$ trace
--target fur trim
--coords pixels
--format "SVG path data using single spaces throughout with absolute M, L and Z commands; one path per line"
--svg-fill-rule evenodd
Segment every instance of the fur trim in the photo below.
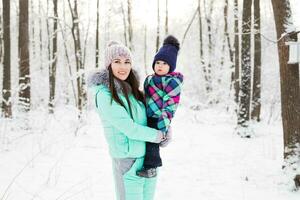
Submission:
M 103 85 L 109 88 L 109 73 L 108 69 L 104 69 L 100 71 L 97 71 L 89 75 L 88 80 L 88 87 L 91 87 L 99 85 Z M 121 84 L 121 80 L 114 78 L 114 82 L 115 88 L 118 93 L 123 93 L 123 90 Z M 131 87 L 127 82 L 123 81 L 122 82 L 126 84 L 125 85 L 126 87 L 130 94 L 131 92 Z M 132 70 L 132 71 L 138 80 L 139 80 L 139 78 L 136 71 L 134 70 Z

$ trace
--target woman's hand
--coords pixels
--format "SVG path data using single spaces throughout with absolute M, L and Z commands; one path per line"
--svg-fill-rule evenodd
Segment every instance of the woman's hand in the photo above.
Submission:
M 166 138 L 163 132 L 159 130 L 158 131 L 157 137 L 156 140 L 152 143 L 160 143 L 166 139 Z
M 161 147 L 165 147 L 171 142 L 172 138 L 172 130 L 171 126 L 170 126 L 164 140 L 160 142 L 159 146 Z

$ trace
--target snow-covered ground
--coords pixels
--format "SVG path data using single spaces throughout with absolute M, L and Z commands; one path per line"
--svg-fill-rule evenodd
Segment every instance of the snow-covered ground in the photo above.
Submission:
M 160 170 L 156 196 L 155 200 L 255 200 L 295 200 L 300 198 L 300 191 L 296 192 L 292 191 L 291 180 L 281 169 L 283 162 L 283 138 L 280 118 L 279 73 L 275 45 L 263 39 L 263 60 L 262 107 L 263 121 L 258 125 L 252 125 L 256 137 L 249 139 L 241 138 L 235 134 L 235 119 L 229 114 L 217 108 L 209 109 L 204 106 L 197 112 L 190 110 L 186 103 L 179 109 L 173 122 L 174 140 L 169 146 L 161 150 L 164 165 Z M 76 200 L 114 200 L 114 189 L 112 176 L 111 163 L 99 118 L 94 111 L 89 111 L 83 125 L 78 123 L 75 112 L 72 107 L 57 107 L 54 117 L 49 116 L 45 110 L 36 109 L 29 114 L 27 122 L 22 115 L 10 122 L 0 118 L 0 200 L 61 200 L 65 199 Z M 263 2 L 263 10 L 268 10 L 268 14 L 264 14 L 262 30 L 264 36 L 275 40 L 274 27 L 268 20 L 272 18 L 270 2 Z M 291 0 L 296 28 L 300 28 L 300 0 Z M 44 91 L 40 89 L 41 85 L 35 84 L 33 75 L 33 87 L 38 87 L 39 94 Z M 192 66 L 188 61 L 187 57 L 183 66 Z M 186 51 L 189 55 L 194 52 Z M 16 52 L 12 46 L 12 52 Z
M 161 150 L 164 164 L 160 171 L 157 188 L 156 199 L 164 199 L 180 200 L 188 198 L 190 200 L 251 200 L 255 199 L 290 200 L 299 200 L 300 192 L 293 192 L 289 182 L 281 169 L 282 161 L 282 130 L 279 122 L 271 124 L 263 123 L 258 126 L 254 126 L 255 137 L 251 139 L 242 139 L 234 133 L 234 121 L 227 113 L 205 108 L 197 112 L 181 106 L 173 122 L 174 140 L 169 146 Z M 33 129 L 24 130 L 24 120 L 9 122 L 1 121 L 0 182 L 0 199 L 13 200 L 32 200 L 73 199 L 84 200 L 114 199 L 114 189 L 112 176 L 111 163 L 99 118 L 94 111 L 90 111 L 87 118 L 87 123 L 79 128 L 76 119 L 76 114 L 68 108 L 60 108 L 53 117 L 44 116 L 39 112 L 31 113 L 29 124 Z

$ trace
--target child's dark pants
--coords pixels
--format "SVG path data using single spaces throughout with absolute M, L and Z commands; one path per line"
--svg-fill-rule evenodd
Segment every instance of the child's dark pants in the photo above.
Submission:
M 162 161 L 160 155 L 159 148 L 159 144 L 155 143 L 146 142 L 146 152 L 144 160 L 144 167 L 145 169 L 154 168 L 162 166 Z M 152 128 L 158 129 L 157 126 L 158 118 L 148 118 L 147 121 L 148 126 Z

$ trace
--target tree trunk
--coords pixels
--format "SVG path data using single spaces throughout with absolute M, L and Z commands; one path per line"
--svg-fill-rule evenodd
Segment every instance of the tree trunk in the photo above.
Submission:
M 34 7 L 33 0 L 30 1 L 31 7 L 30 5 L 31 9 L 31 15 L 32 13 L 31 20 L 31 31 L 32 37 L 31 35 L 32 40 L 31 38 L 32 42 L 31 40 L 32 48 L 31 46 L 32 50 L 32 56 L 34 60 L 36 52 L 35 37 L 35 17 L 33 17 L 34 13 L 35 13 L 34 11 Z
M 51 61 L 52 63 L 48 66 L 50 67 L 49 72 L 49 88 L 50 86 L 49 102 L 48 107 L 49 105 L 49 113 L 53 113 L 54 111 L 55 93 L 56 76 L 57 58 L 57 21 L 58 17 L 57 8 L 57 0 L 53 0 L 54 13 L 53 26 L 52 46 L 52 57 Z
M 124 10 L 124 6 L 122 2 L 121 3 L 121 8 L 123 19 L 124 32 L 124 36 L 125 46 L 128 46 L 127 33 L 127 28 L 126 19 L 126 15 Z
M 129 49 L 132 50 L 133 50 L 133 40 L 132 42 L 133 35 L 133 31 L 132 16 L 132 1 L 130 0 L 128 0 L 128 11 L 127 9 L 128 13 L 128 35 Z
M 62 16 L 63 14 L 63 20 L 59 20 L 58 23 L 60 30 L 64 47 L 65 57 L 67 59 L 63 59 L 64 63 L 64 66 L 66 66 L 66 68 L 63 68 L 65 77 L 68 77 L 69 83 L 71 83 L 71 86 L 74 97 L 74 99 L 76 107 L 78 107 L 77 104 L 76 90 L 75 89 L 74 82 L 73 78 L 70 77 L 74 76 L 72 74 L 72 67 L 71 65 L 67 47 L 66 43 L 66 39 L 65 34 L 67 29 L 67 25 L 63 27 L 61 21 L 63 21 L 63 24 L 67 24 L 66 21 L 66 3 L 67 2 L 63 1 L 63 11 Z M 64 88 L 65 100 L 65 104 L 68 105 L 70 101 L 70 97 L 69 88 L 68 89 L 69 84 L 66 84 L 68 85 Z
M 89 17 L 88 21 L 87 26 L 85 33 L 85 35 L 83 39 L 84 39 L 83 45 L 81 45 L 82 47 L 80 48 L 83 48 L 82 61 L 82 66 L 85 66 L 86 60 L 87 45 L 89 36 L 90 23 L 91 21 Z
M 4 54 L 3 45 L 3 27 L 4 29 L 3 22 L 3 7 L 1 4 L 0 11 L 0 64 L 3 64 L 3 52 Z
M 221 67 L 223 67 L 225 58 L 225 54 L 226 40 L 226 34 L 228 30 L 227 18 L 228 16 L 228 0 L 225 0 L 223 12 L 224 16 L 223 15 L 224 19 L 224 33 L 222 43 L 221 55 L 221 59 L 220 63 Z
M 97 22 L 96 27 L 96 56 L 95 54 L 96 60 L 95 67 L 98 68 L 99 68 L 99 57 L 100 53 L 99 44 L 99 0 L 97 0 L 97 19 L 96 24 Z
M 228 4 L 228 0 L 225 0 L 224 5 L 224 11 L 223 9 L 224 17 L 224 31 L 222 49 L 222 53 L 220 65 L 220 70 L 222 71 L 224 66 L 225 58 L 226 42 L 227 44 L 228 51 L 230 62 L 230 67 L 231 75 L 231 79 L 233 79 L 234 73 L 233 54 L 233 50 L 232 50 L 230 38 L 228 28 L 228 9 L 229 5 Z M 221 85 L 222 83 L 221 77 L 219 76 L 218 80 L 218 84 Z M 233 86 L 233 82 L 231 80 L 230 87 L 230 92 Z M 227 109 L 228 111 L 228 107 L 227 105 Z M 231 93 L 230 94 L 231 96 Z
M 228 28 L 228 0 L 225 0 L 224 11 L 224 31 L 223 50 L 225 53 L 225 46 L 226 42 L 227 42 L 229 57 L 230 60 L 232 65 L 231 66 L 231 71 L 233 71 L 233 66 L 234 68 L 233 61 L 234 63 L 233 59 L 234 55 L 233 57 L 233 50 L 232 50 L 230 38 Z M 222 62 L 221 60 L 221 64 L 223 64 Z M 233 77 L 233 74 L 232 75 Z
M 254 58 L 253 85 L 252 102 L 251 119 L 255 120 L 259 122 L 260 121 L 261 101 L 261 45 L 260 24 L 260 0 L 254 0 L 254 26 L 255 30 L 254 41 Z
M 31 110 L 30 109 L 30 76 L 29 55 L 29 42 L 28 21 L 28 0 L 19 0 L 19 10 L 20 8 L 19 16 L 20 14 L 19 23 L 19 45 L 18 43 L 19 52 L 19 101 L 21 105 L 22 110 L 27 111 Z
M 229 32 L 228 29 L 228 10 L 229 6 L 228 4 L 228 0 L 225 0 L 225 3 L 226 5 L 224 9 L 224 16 L 225 24 L 224 33 L 224 37 L 226 38 L 228 50 L 230 62 L 231 79 L 232 80 L 234 79 L 234 52 L 230 38 Z M 230 92 L 233 87 L 233 80 L 232 82 L 231 80 L 230 87 Z
M 240 68 L 240 63 L 239 65 L 240 60 L 239 53 L 240 49 L 239 40 L 239 17 L 238 0 L 234 0 L 234 34 L 235 32 L 234 41 L 234 62 L 235 68 L 233 80 L 235 95 L 235 102 L 238 103 L 239 101 L 240 82 L 240 76 L 239 78 Z
M 201 2 L 202 1 L 198 0 L 198 13 L 199 21 L 198 19 L 199 25 L 199 46 L 200 58 L 201 66 L 203 70 L 205 81 L 209 81 L 207 80 L 206 69 L 204 60 L 203 45 L 203 35 L 202 18 L 201 6 Z
M 191 27 L 192 24 L 198 13 L 198 7 L 197 7 L 189 23 L 188 24 L 188 25 L 184 33 L 183 38 L 181 42 L 181 46 L 183 46 L 186 36 L 188 32 Z
M 4 29 L 3 24 L 3 6 L 1 11 L 0 9 L 1 12 L 2 10 L 2 13 L 0 15 L 0 64 L 3 64 L 3 58 L 4 60 L 3 56 L 4 52 L 4 46 L 3 48 L 4 43 L 3 34 L 3 27 Z
M 168 35 L 168 0 L 166 0 L 166 8 L 165 9 L 166 13 L 165 16 L 166 14 L 165 19 L 165 35 Z
M 105 13 L 106 19 L 105 17 L 104 33 L 104 41 L 110 41 L 111 37 L 110 34 L 111 30 L 110 32 L 111 26 L 111 17 L 112 5 L 111 3 L 109 4 L 104 4 L 106 5 L 105 8 Z M 125 44 L 126 46 L 128 45 L 126 44 Z M 121 3 L 123 2 L 122 0 Z M 122 3 L 121 5 L 123 5 Z
M 250 137 L 247 127 L 248 127 L 250 112 L 250 106 L 251 84 L 251 10 L 252 0 L 248 0 L 243 2 L 243 14 L 242 37 L 242 53 L 241 57 L 242 61 L 241 66 L 241 89 L 239 109 L 238 118 L 238 124 L 241 129 L 239 129 L 239 134 L 243 137 Z
M 39 0 L 39 49 L 40 53 L 39 51 L 40 55 L 39 54 L 40 58 L 40 70 L 44 69 L 43 68 L 43 44 L 42 29 L 43 31 L 42 24 L 42 9 L 41 0 Z
M 81 46 L 79 22 L 78 13 L 78 5 L 77 0 L 74 0 L 74 10 L 71 5 L 70 0 L 68 0 L 71 13 L 72 17 L 72 35 L 74 43 L 74 51 L 76 64 L 77 78 L 77 84 L 78 108 L 80 112 L 79 117 L 80 119 L 83 109 L 86 105 L 87 96 L 85 88 L 85 77 L 83 72 L 84 70 L 83 59 Z
M 47 6 L 46 17 L 47 15 L 46 21 L 47 27 L 46 25 L 47 35 L 47 57 L 48 61 L 45 63 L 47 63 L 47 67 L 49 72 L 49 82 L 50 84 L 50 74 L 52 66 L 52 62 L 51 61 L 52 57 L 51 53 L 52 55 L 51 48 L 51 40 L 52 34 L 50 28 L 51 30 L 51 25 L 50 21 L 51 21 L 49 10 L 50 10 L 50 0 L 47 0 Z M 50 91 L 51 89 L 51 85 L 49 84 L 49 93 L 52 91 Z M 49 108 L 49 101 L 48 103 L 48 110 Z
M 280 69 L 281 102 L 281 109 L 283 126 L 284 140 L 284 151 L 285 167 L 286 167 L 292 170 L 296 170 L 299 169 L 300 157 L 300 103 L 299 78 L 299 64 L 288 64 L 289 47 L 285 45 L 285 41 L 292 40 L 297 40 L 297 35 L 295 34 L 282 38 L 282 35 L 288 32 L 288 28 L 292 28 L 291 12 L 290 5 L 288 0 L 272 0 L 272 4 L 273 8 L 276 27 L 277 34 L 277 38 L 281 38 L 278 42 L 278 50 Z M 299 187 L 300 179 L 299 173 L 294 179 L 296 187 Z M 297 162 L 299 164 L 296 166 Z
M 207 93 L 211 93 L 212 91 L 212 86 L 211 67 L 213 49 L 212 36 L 212 24 L 211 22 L 212 18 L 212 14 L 213 10 L 214 0 L 211 0 L 209 6 L 209 11 L 208 15 L 206 12 L 206 19 L 208 35 L 208 60 L 206 68 L 206 74 L 207 78 L 206 89 Z M 205 2 L 204 5 L 205 7 Z
M 67 64 L 69 76 L 70 84 L 71 82 L 72 91 L 74 96 L 75 104 L 77 108 L 79 107 L 78 104 L 78 100 L 76 94 L 75 82 L 72 77 L 73 77 L 72 68 L 70 58 L 68 51 L 67 45 L 66 32 L 66 26 L 63 27 L 60 21 L 59 22 L 58 20 L 61 31 L 61 34 L 63 42 L 65 55 L 65 60 Z M 66 24 L 65 7 L 65 3 L 63 0 L 63 9 L 64 11 L 63 16 L 63 20 L 64 24 Z M 70 102 L 69 101 L 69 97 L 67 87 L 66 89 L 66 97 L 67 95 L 66 103 Z
M 12 117 L 11 98 L 11 73 L 10 52 L 11 48 L 10 35 L 10 0 L 2 0 L 3 10 L 3 31 L 4 49 L 3 70 L 3 82 L 2 97 L 3 95 L 2 104 L 2 116 L 6 118 L 10 118 Z M 2 45 L 1 48 L 2 50 Z
M 159 0 L 157 0 L 157 29 L 156 44 L 156 51 L 157 53 L 159 49 L 160 37 L 160 13 L 159 9 L 160 11 L 159 6 L 160 8 L 159 4 Z

